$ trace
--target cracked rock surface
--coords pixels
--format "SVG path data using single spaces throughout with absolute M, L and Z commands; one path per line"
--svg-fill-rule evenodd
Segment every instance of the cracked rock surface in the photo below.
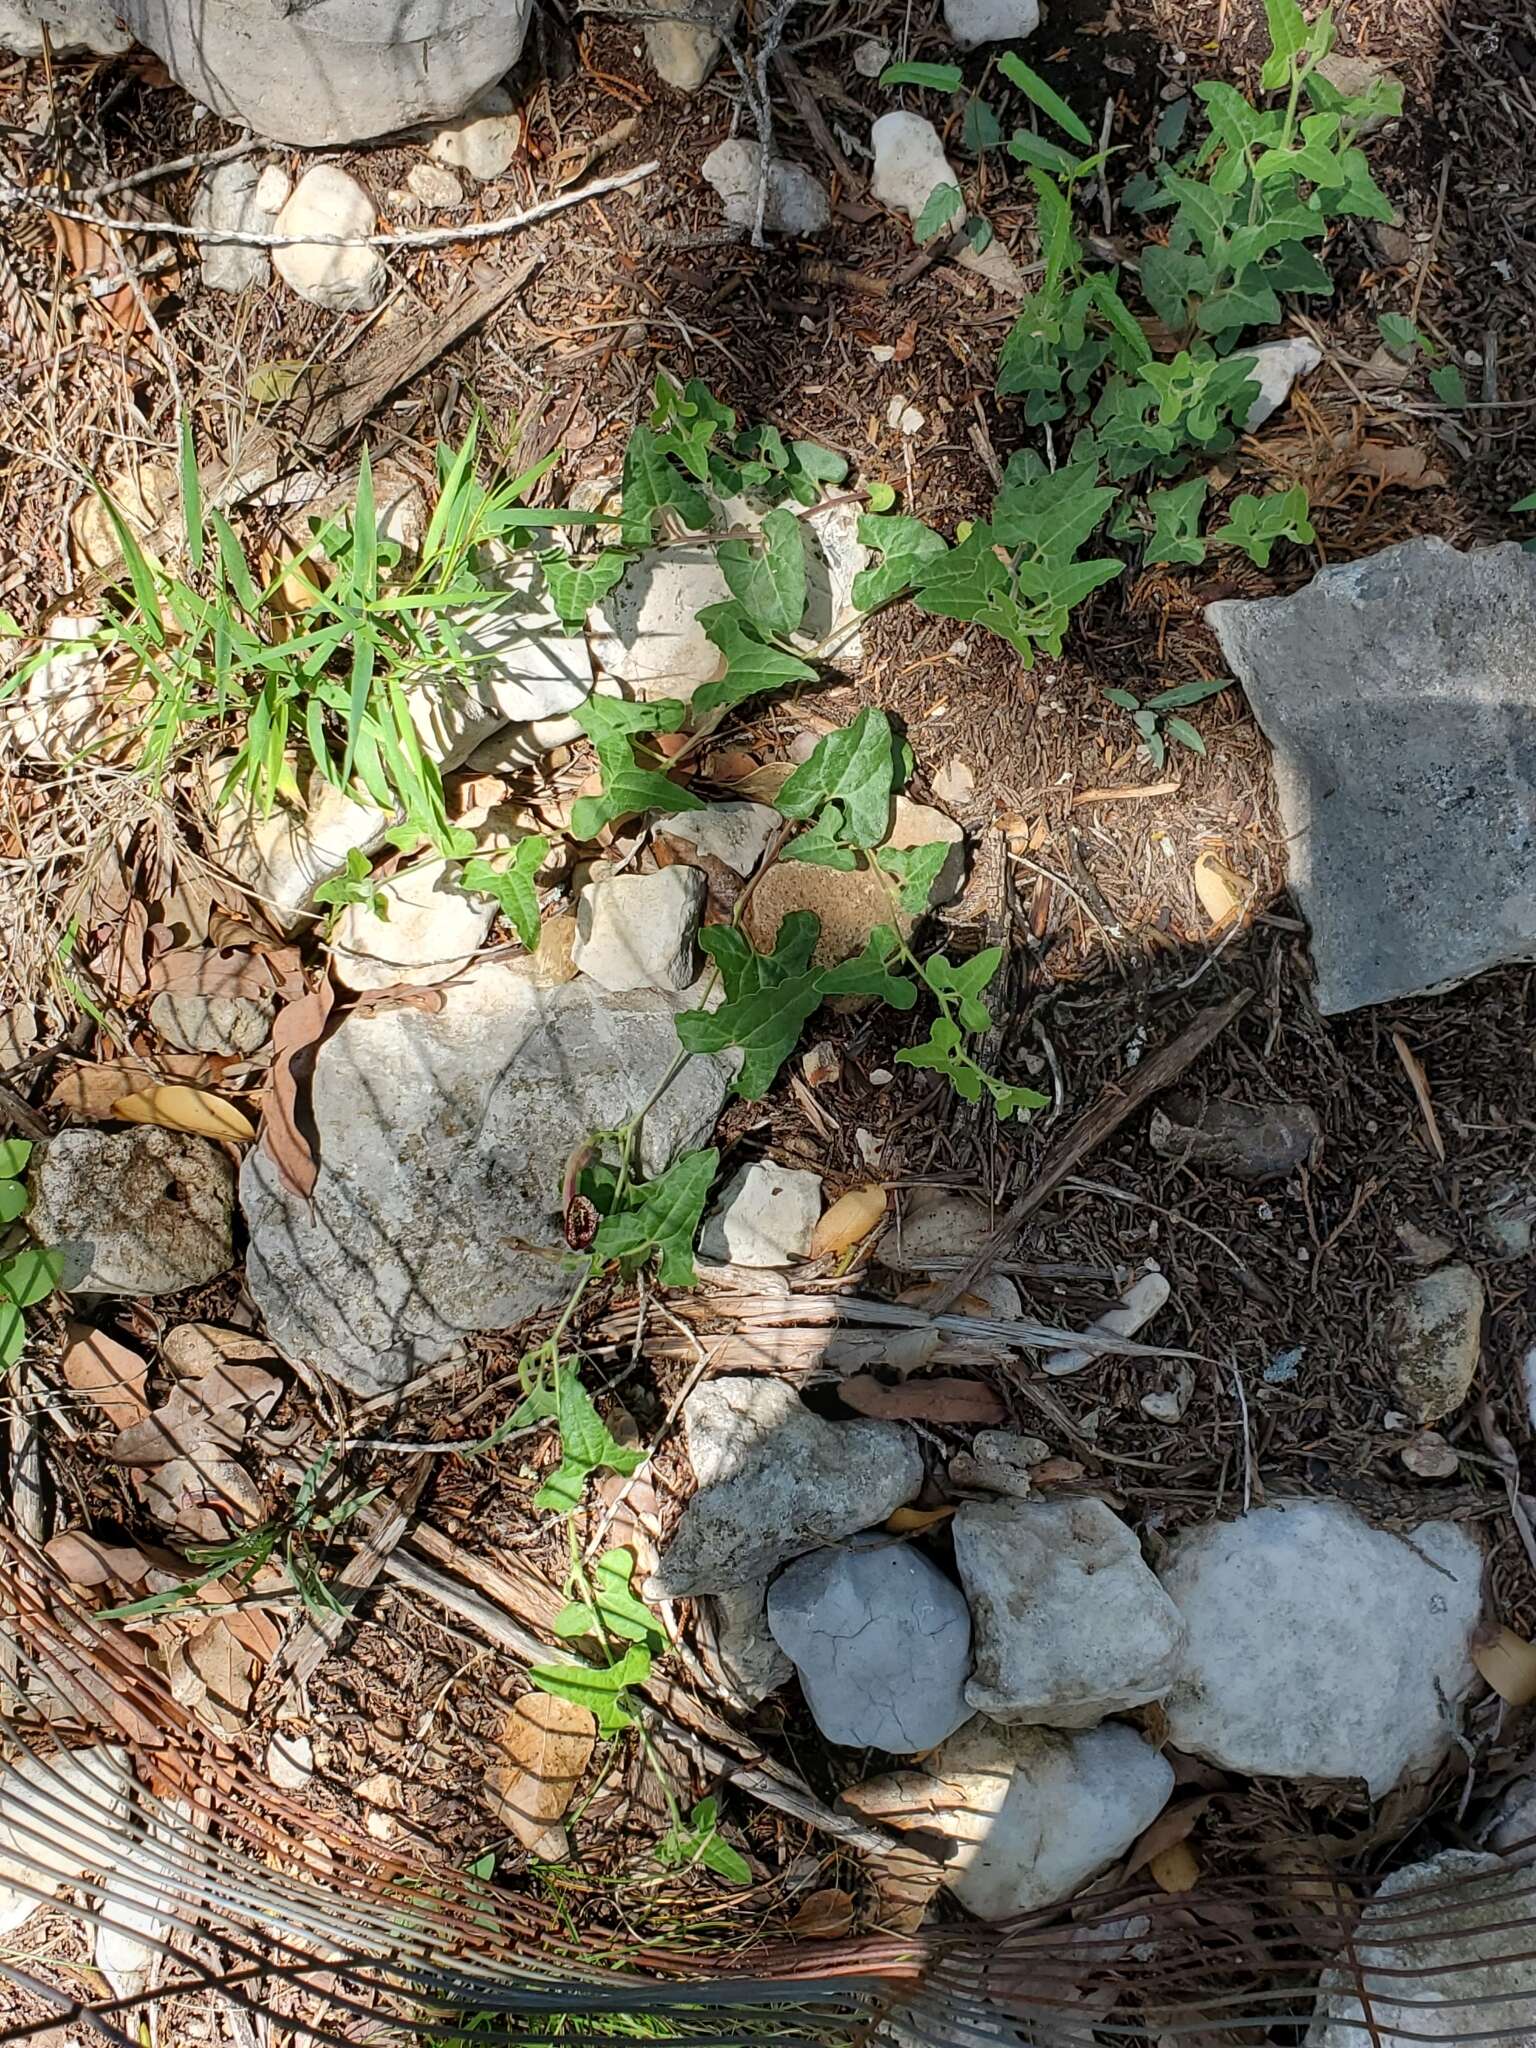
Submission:
M 935 1564 L 907 1544 L 876 1536 L 803 1557 L 788 1567 L 768 1588 L 768 1621 L 775 1640 L 794 1663 L 812 1716 L 829 1741 L 851 1747 L 875 1747 L 897 1754 L 916 1754 L 944 1740 L 973 1715 L 964 1690 L 970 1666 L 971 1619 L 963 1595 Z

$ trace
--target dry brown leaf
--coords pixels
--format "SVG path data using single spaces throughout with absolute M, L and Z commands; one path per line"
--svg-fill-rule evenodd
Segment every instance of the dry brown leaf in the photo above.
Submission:
M 748 773 L 734 780 L 731 786 L 733 795 L 772 805 L 791 774 L 795 772 L 795 764 L 788 762 L 772 762 L 757 766 Z
M 956 1503 L 949 1503 L 932 1509 L 901 1507 L 893 1511 L 884 1524 L 886 1531 L 893 1534 L 910 1534 L 921 1533 L 943 1523 L 956 1513 Z
M 1164 1853 L 1183 1843 L 1212 1803 L 1212 1794 L 1203 1794 L 1168 1806 L 1143 1832 L 1130 1851 L 1119 1879 L 1124 1883 Z
M 266 1510 L 262 1496 L 241 1465 L 204 1453 L 197 1458 L 177 1457 L 144 1476 L 139 1487 L 147 1510 L 166 1531 L 186 1542 L 211 1543 L 227 1541 L 231 1522 L 238 1526 L 254 1526 L 264 1519 Z
M 235 1637 L 226 1619 L 220 1617 L 206 1623 L 188 1636 L 186 1647 L 187 1661 L 202 1680 L 212 1700 L 231 1711 L 243 1714 L 250 1705 L 252 1655 Z
M 196 1380 L 230 1366 L 257 1366 L 276 1369 L 281 1361 L 269 1341 L 253 1332 L 228 1329 L 205 1322 L 180 1323 L 165 1336 L 161 1348 L 162 1358 L 178 1379 Z M 237 1390 L 238 1398 L 262 1401 L 269 1391 L 266 1387 L 232 1378 L 229 1384 Z M 275 1402 L 275 1394 L 260 1411 L 264 1416 Z
M 1194 866 L 1194 887 L 1201 905 L 1211 923 L 1213 931 L 1222 929 L 1239 915 L 1251 895 L 1251 884 L 1214 853 L 1207 851 L 1199 855 Z
M 78 1321 L 67 1325 L 67 1340 L 59 1363 L 68 1386 L 91 1400 L 106 1420 L 120 1430 L 131 1428 L 150 1414 L 144 1390 L 148 1366 L 138 1354 L 103 1331 Z
M 828 1888 L 811 1893 L 803 1902 L 788 1924 L 787 1932 L 806 1939 L 837 1939 L 851 1931 L 854 1919 L 854 1900 L 849 1892 L 836 1888 Z
M 224 1141 L 243 1142 L 255 1139 L 256 1129 L 242 1111 L 228 1101 L 205 1090 L 176 1083 L 156 1085 L 122 1097 L 112 1105 L 112 1115 L 125 1120 Z
M 83 1063 L 65 1070 L 52 1090 L 48 1101 L 56 1108 L 94 1120 L 105 1120 L 114 1114 L 114 1105 L 125 1096 L 161 1084 L 168 1079 L 195 1084 L 215 1079 L 217 1068 L 202 1054 L 158 1054 L 153 1066 L 134 1058 L 95 1063 Z
M 146 992 L 260 999 L 272 994 L 275 980 L 267 957 L 235 947 L 175 948 L 160 955 L 150 964 L 146 979 Z
M 485 1796 L 493 1813 L 531 1853 L 545 1860 L 557 1860 L 567 1853 L 565 1830 L 560 1824 L 591 1755 L 596 1739 L 596 1721 L 587 1708 L 553 1695 L 533 1691 L 519 1700 L 505 1720 L 499 1743 L 508 1761 L 491 1764 L 485 1775 Z
M 146 984 L 145 952 L 150 920 L 147 905 L 135 899 L 127 902 L 120 915 L 115 918 L 105 942 L 92 957 L 92 969 L 105 988 L 121 1002 L 130 1002 L 142 993 Z
M 1356 472 L 1389 487 L 1419 490 L 1445 487 L 1447 479 L 1444 473 L 1431 467 L 1425 450 L 1417 446 L 1381 443 L 1366 441 L 1353 452 L 1352 465 Z
M 135 1546 L 107 1546 L 84 1530 L 60 1532 L 45 1545 L 45 1553 L 72 1584 L 86 1588 L 97 1588 L 113 1580 L 132 1587 L 141 1581 L 147 1569 L 147 1560 Z
M 423 987 L 405 982 L 366 991 L 359 995 L 352 1006 L 352 1013 L 369 1016 L 381 1010 L 414 1009 L 426 1014 L 438 1014 L 446 1003 L 445 990 L 440 986 Z
M 889 1420 L 921 1421 L 936 1424 L 994 1425 L 1006 1421 L 1007 1409 L 996 1391 L 982 1382 L 959 1378 L 913 1379 L 898 1387 L 887 1387 L 871 1375 L 857 1375 L 841 1383 L 837 1391 L 844 1403 L 860 1415 Z
M 307 1098 L 308 1082 L 335 996 L 329 981 L 323 978 L 316 988 L 279 1012 L 272 1033 L 273 1058 L 268 1089 L 264 1099 L 262 1142 L 286 1187 L 298 1198 L 309 1200 L 319 1171 Z
M 1517 1707 L 1526 1705 L 1536 1698 L 1536 1646 L 1506 1627 L 1490 1627 L 1479 1632 L 1472 1649 L 1473 1662 L 1486 1683 L 1504 1702 Z
M 878 1186 L 864 1186 L 849 1191 L 834 1202 L 817 1223 L 810 1242 L 809 1256 L 813 1259 L 839 1254 L 849 1249 L 868 1235 L 885 1215 L 888 1204 L 885 1189 Z
M 1186 1840 L 1172 1845 L 1149 1860 L 1148 1872 L 1163 1892 L 1176 1895 L 1192 1891 L 1199 1881 L 1201 1869 L 1197 1855 Z
M 258 1340 L 241 1338 L 235 1333 L 212 1332 L 216 1336 L 235 1336 L 247 1355 L 244 1360 L 223 1355 L 207 1338 L 212 1326 L 192 1326 L 200 1337 L 179 1342 L 180 1354 L 202 1356 L 206 1362 L 197 1374 L 178 1383 L 161 1407 L 121 1433 L 108 1449 L 107 1456 L 116 1463 L 148 1468 L 175 1459 L 194 1457 L 211 1447 L 216 1455 L 239 1447 L 251 1419 L 264 1420 L 281 1396 L 283 1382 L 262 1363 L 273 1356 Z
M 705 763 L 705 775 L 708 780 L 724 784 L 735 784 L 754 772 L 760 765 L 758 758 L 740 747 L 727 746 L 710 752 Z
M 1053 1457 L 1029 1468 L 1031 1483 L 1037 1487 L 1076 1482 L 1083 1477 L 1085 1468 L 1078 1462 L 1062 1457 Z

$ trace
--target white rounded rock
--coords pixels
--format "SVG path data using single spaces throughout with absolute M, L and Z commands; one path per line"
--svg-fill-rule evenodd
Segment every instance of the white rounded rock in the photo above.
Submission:
M 510 96 L 500 86 L 488 89 L 463 116 L 440 127 L 430 146 L 430 155 L 436 164 L 465 173 L 477 182 L 488 182 L 502 175 L 514 160 L 521 126 Z M 407 183 L 425 200 L 427 195 L 417 190 L 413 174 Z M 441 205 L 452 204 L 458 201 L 426 201 Z
M 299 296 L 330 311 L 353 313 L 371 311 L 383 296 L 388 272 L 378 249 L 367 246 L 343 246 L 302 240 L 272 249 L 272 262 L 279 275 Z M 334 164 L 312 166 L 301 178 L 277 218 L 276 232 L 284 236 L 365 237 L 376 232 L 377 218 L 373 202 L 359 182 Z
M 1387 1312 L 1387 1343 L 1393 1359 L 1395 1385 L 1417 1422 L 1429 1424 L 1450 1415 L 1470 1393 L 1480 1358 L 1485 1295 L 1480 1277 L 1465 1264 L 1449 1264 L 1407 1283 L 1392 1299 Z
M 872 125 L 871 140 L 874 152 L 873 197 L 905 213 L 915 228 L 932 193 L 941 185 L 960 185 L 934 124 L 919 115 L 900 109 L 880 116 Z M 981 253 L 963 245 L 953 260 L 985 278 L 999 292 L 1018 298 L 1025 290 L 1025 279 L 1007 250 L 995 239 Z M 951 231 L 965 224 L 963 205 L 948 223 Z
M 699 973 L 696 937 L 707 899 L 707 882 L 701 870 L 680 864 L 648 875 L 620 875 L 589 883 L 577 896 L 577 934 L 572 957 L 577 968 L 613 994 L 646 987 L 680 992 L 690 987 Z
M 1270 417 L 1285 403 L 1296 380 L 1316 368 L 1322 360 L 1321 349 L 1309 337 L 1299 336 L 1280 339 L 1236 352 L 1236 356 L 1251 357 L 1254 366 L 1252 374 L 1260 387 L 1243 422 L 1246 429 L 1251 431 Z
M 822 1208 L 822 1179 L 814 1172 L 781 1167 L 769 1160 L 745 1164 L 724 1187 L 703 1226 L 699 1242 L 699 1255 L 712 1263 L 758 1268 L 784 1267 L 809 1255 L 810 1243 Z
M 944 0 L 945 23 L 959 48 L 969 50 L 985 43 L 1026 38 L 1034 33 L 1040 22 L 1039 0 Z
M 1452 1743 L 1456 1708 L 1475 1682 L 1469 1647 L 1481 1613 L 1483 1554 L 1476 1540 L 1458 1524 L 1430 1522 L 1399 1536 L 1375 1529 L 1341 1502 L 1295 1500 L 1176 1535 L 1158 1575 L 1189 1628 L 1184 1663 L 1165 1705 L 1170 1742 L 1226 1769 L 1296 1779 L 1361 1779 L 1378 1799 L 1408 1775 L 1433 1770 Z
M 763 203 L 763 227 L 770 232 L 799 236 L 815 234 L 828 226 L 831 211 L 825 190 L 811 174 L 799 165 L 774 158 L 768 165 L 766 198 Z M 738 136 L 721 142 L 702 162 L 702 175 L 721 198 L 726 224 L 744 231 L 756 227 L 762 155 L 757 144 Z
M 344 986 L 357 991 L 380 989 L 397 984 L 425 986 L 446 981 L 466 969 L 486 937 L 496 913 L 492 897 L 469 894 L 460 887 L 461 864 L 440 858 L 423 861 L 379 885 L 383 916 L 373 903 L 352 903 L 343 910 L 330 939 L 335 976 Z

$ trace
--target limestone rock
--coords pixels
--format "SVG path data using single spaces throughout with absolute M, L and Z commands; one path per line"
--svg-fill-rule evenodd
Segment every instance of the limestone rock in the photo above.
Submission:
M 1241 1181 L 1254 1182 L 1285 1177 L 1316 1158 L 1323 1138 L 1317 1114 L 1306 1105 L 1280 1102 L 1250 1105 L 1215 1099 L 1202 1102 L 1194 1096 L 1177 1094 L 1164 1097 L 1151 1114 L 1148 1140 L 1158 1155 L 1223 1173 Z
M 951 36 L 961 49 L 968 50 L 985 43 L 1021 39 L 1034 33 L 1040 21 L 1039 0 L 944 0 L 944 17 Z
M 508 726 L 566 717 L 593 692 L 592 663 L 584 636 L 564 634 L 535 559 L 527 553 L 493 561 L 482 569 L 494 592 L 488 601 L 450 615 L 466 667 L 462 673 L 435 677 L 407 693 L 412 719 L 423 746 L 444 773 L 460 765 Z
M 334 313 L 370 312 L 383 296 L 389 274 L 377 248 L 302 241 L 272 249 L 272 262 L 279 276 L 301 297 Z M 376 232 L 377 218 L 372 199 L 354 178 L 333 164 L 319 164 L 304 172 L 278 217 L 275 232 L 286 236 L 365 237 Z
M 464 205 L 464 192 L 453 172 L 439 162 L 424 161 L 413 165 L 405 177 L 409 194 L 431 210 L 450 210 Z
M 1086 1334 L 1099 1338 L 1134 1337 L 1166 1305 L 1171 1293 L 1170 1283 L 1153 1261 L 1148 1261 L 1149 1268 L 1132 1281 L 1119 1302 L 1094 1321 Z M 1052 1377 L 1070 1376 L 1100 1361 L 1107 1353 L 1085 1346 L 1069 1347 L 1043 1353 L 1041 1359 L 1043 1370 Z
M 194 228 L 272 234 L 283 200 L 274 208 L 265 205 L 261 188 L 264 174 L 251 159 L 245 158 L 211 167 L 200 181 L 189 216 Z M 236 244 L 203 243 L 201 247 L 201 282 L 210 289 L 236 294 L 267 279 L 270 259 L 266 248 Z M 268 180 L 265 197 L 270 199 L 273 188 Z
M 897 1271 L 928 1271 L 930 1259 L 970 1261 L 991 1231 L 994 1219 L 985 1204 L 960 1191 L 937 1187 L 926 1187 L 915 1190 L 902 1204 L 896 1227 L 888 1231 L 880 1245 L 881 1263 Z
M 1479 1362 L 1485 1297 L 1481 1281 L 1470 1267 L 1453 1263 L 1426 1274 L 1400 1289 L 1388 1305 L 1387 1342 L 1393 1359 L 1395 1383 L 1416 1422 L 1433 1423 L 1452 1413 L 1469 1394 Z
M 1415 539 L 1321 572 L 1291 597 L 1213 603 L 1206 613 L 1270 740 L 1294 890 L 1311 927 L 1320 1009 L 1329 1014 L 1451 986 L 1484 969 L 1536 955 L 1536 893 L 1530 886 L 1536 790 L 1536 560 L 1513 543 L 1461 553 L 1440 539 Z
M 806 1407 L 792 1388 L 776 1379 L 725 1376 L 707 1381 L 690 1396 L 683 1409 L 688 1451 L 698 1488 L 647 1586 L 648 1598 L 676 1598 L 703 1592 L 729 1591 L 765 1579 L 784 1561 L 877 1524 L 918 1492 L 924 1472 L 916 1438 L 901 1425 L 870 1421 L 827 1423 Z
M 1183 1668 L 1164 1707 L 1172 1744 L 1235 1771 L 1303 1779 L 1361 1779 L 1378 1799 L 1406 1776 L 1433 1769 L 1451 1743 L 1456 1707 L 1474 1682 L 1469 1645 L 1481 1611 L 1482 1551 L 1460 1525 L 1430 1522 L 1399 1536 L 1375 1529 L 1340 1502 L 1295 1501 L 1176 1535 L 1159 1576 L 1189 1628 Z
M 826 192 L 819 182 L 799 164 L 774 159 L 769 162 L 767 198 L 764 205 L 763 224 L 765 231 L 805 237 L 821 231 L 829 224 L 830 210 Z M 703 160 L 702 174 L 721 199 L 727 225 L 749 231 L 756 226 L 761 160 L 759 145 L 741 136 L 723 141 Z
M 429 148 L 434 164 L 463 172 L 477 183 L 491 182 L 508 170 L 515 156 L 520 134 L 520 121 L 510 96 L 500 87 L 491 87 L 462 115 L 440 127 Z M 435 202 L 439 204 L 454 204 L 458 200 Z
M 737 0 L 679 0 L 679 4 L 668 12 L 697 18 L 646 22 L 643 35 L 650 62 L 664 82 L 689 94 L 698 90 L 714 68 L 721 50 L 720 33 L 729 33 L 738 12 Z
M 279 1790 L 289 1792 L 301 1790 L 313 1775 L 314 1755 L 311 1738 L 304 1733 L 279 1728 L 269 1740 L 265 1756 L 266 1773 Z
M 96 1127 L 69 1129 L 36 1148 L 31 1167 L 31 1206 L 25 1219 L 36 1240 L 64 1257 L 60 1286 L 68 1292 L 155 1296 L 178 1292 L 217 1277 L 234 1263 L 231 1223 L 235 1182 L 234 1169 L 224 1152 L 209 1140 L 148 1125 L 121 1131 Z
M 1325 1973 L 1305 2048 L 1355 2048 L 1368 2038 L 1374 2048 L 1418 2048 L 1426 2041 L 1496 2040 L 1505 2048 L 1536 2048 L 1536 1962 L 1521 1932 L 1529 1914 L 1531 1874 L 1527 1866 L 1506 1863 L 1498 1856 L 1453 1849 L 1392 1873 L 1383 1880 L 1352 1931 L 1350 1966 Z M 1369 2002 L 1369 2015 L 1361 2006 L 1362 1989 Z
M 804 862 L 777 863 L 761 877 L 746 908 L 743 925 L 756 950 L 771 950 L 782 918 L 792 910 L 808 909 L 822 922 L 814 957 L 816 966 L 830 966 L 860 953 L 876 925 L 896 923 L 909 937 L 918 920 L 893 907 L 892 895 L 880 879 L 866 870 L 843 874 Z M 908 848 L 943 839 L 956 849 L 939 874 L 930 902 L 939 908 L 958 894 L 965 873 L 965 836 L 961 826 L 941 812 L 897 796 L 887 846 Z
M 133 1780 L 126 1750 L 113 1746 L 99 1745 L 45 1756 L 26 1754 L 0 1772 L 0 1934 L 10 1934 L 37 1910 L 40 1901 L 22 1887 L 55 1888 L 114 1868 L 130 1839 L 128 1818 Z
M 276 1009 L 273 1001 L 237 995 L 208 995 L 189 990 L 167 991 L 159 993 L 149 1006 L 149 1022 L 161 1039 L 179 1050 L 208 1052 L 243 1058 L 255 1053 L 269 1039 Z
M 1251 359 L 1259 390 L 1252 402 L 1243 424 L 1250 432 L 1268 419 L 1286 402 L 1295 381 L 1315 369 L 1322 360 L 1321 348 L 1307 336 L 1295 336 L 1264 343 L 1236 352 Z
M 578 969 L 612 992 L 651 987 L 682 992 L 690 987 L 698 976 L 697 933 L 706 904 L 707 882 L 701 870 L 680 864 L 645 875 L 620 875 L 588 884 L 577 897 L 577 934 L 572 957 Z
M 1483 1199 L 1480 1220 L 1481 1235 L 1494 1256 L 1506 1261 L 1524 1257 L 1530 1253 L 1536 1231 L 1536 1161 L 1532 1169 L 1521 1175 L 1503 1175 L 1490 1184 Z
M 701 855 L 718 860 L 744 879 L 755 872 L 782 821 L 773 807 L 753 802 L 715 802 L 700 810 L 675 813 L 655 819 L 652 830 L 693 846 Z
M 275 219 L 292 191 L 292 180 L 287 170 L 280 163 L 270 162 L 260 169 L 254 194 L 256 208 Z
M 956 1564 L 971 1607 L 976 1635 L 975 1673 L 966 1689 L 971 1705 L 1002 1723 L 1084 1729 L 1116 1713 L 1166 1697 L 1180 1667 L 1185 1631 L 1177 1610 L 1143 1559 L 1135 1535 L 1099 1500 L 966 1503 L 953 1521 Z
M 466 968 L 484 941 L 497 911 L 492 898 L 468 893 L 460 887 L 461 863 L 434 857 L 416 862 L 379 886 L 384 915 L 371 903 L 348 904 L 338 920 L 329 940 L 335 977 L 346 987 L 358 991 L 380 989 L 397 984 L 428 986 L 446 981 Z
M 361 140 L 456 114 L 516 63 L 532 11 L 532 0 L 414 0 L 403 10 L 398 0 L 312 0 L 302 7 L 252 7 L 249 0 L 122 0 L 115 10 L 135 36 L 163 59 L 175 80 L 204 105 L 279 141 L 313 147 Z
M 653 990 L 610 996 L 585 976 L 548 989 L 529 963 L 485 961 L 445 988 L 437 1014 L 406 1008 L 348 1015 L 319 1051 L 311 1087 L 321 1169 L 310 1202 L 287 1190 L 263 1146 L 251 1149 L 242 1172 L 241 1195 L 250 1234 L 247 1282 L 280 1348 L 364 1394 L 392 1388 L 444 1356 L 467 1331 L 509 1326 L 563 1298 L 570 1284 L 562 1231 L 562 1185 L 567 1159 L 592 1130 L 620 1123 L 643 1106 L 674 1062 L 674 1002 Z M 728 1059 L 691 1059 L 646 1115 L 639 1166 L 647 1179 L 663 1171 L 677 1153 L 708 1141 L 734 1069 Z
M 1002 1430 L 982 1430 L 977 1433 L 968 1452 L 956 1453 L 949 1462 L 949 1476 L 954 1486 L 992 1491 L 1015 1499 L 1025 1499 L 1033 1492 L 1029 1469 L 1049 1457 L 1051 1448 L 1045 1440 Z
M 703 1225 L 699 1241 L 699 1255 L 712 1263 L 755 1268 L 784 1267 L 808 1256 L 812 1236 L 822 1208 L 822 1178 L 814 1172 L 781 1167 L 769 1160 L 745 1164 L 726 1184 Z
M 810 1710 L 824 1736 L 833 1743 L 911 1754 L 934 1747 L 972 1717 L 964 1686 L 970 1666 L 971 1621 L 963 1596 L 935 1564 L 908 1544 L 878 1537 L 815 1552 L 792 1563 L 768 1586 L 767 1613 L 774 1639 L 794 1663 Z
M 766 1584 L 755 1584 L 705 1597 L 698 1603 L 706 1629 L 703 1651 L 705 1659 L 744 1704 L 753 1708 L 794 1677 L 794 1665 L 779 1647 L 769 1628 L 766 1613 Z
M 0 0 L 0 48 L 21 57 L 39 57 L 43 50 L 42 24 L 48 25 L 50 46 L 55 57 L 85 52 L 106 56 L 119 54 L 131 47 L 133 38 L 118 25 L 116 9 L 110 0 Z
M 992 1921 L 1070 1899 L 1106 1870 L 1158 1816 L 1174 1787 L 1173 1769 L 1131 1727 L 1113 1723 L 1077 1734 L 1042 1728 L 1002 1728 L 979 1716 L 946 1742 L 921 1768 L 893 1774 L 843 1793 L 841 1802 L 868 1820 L 930 1838 L 937 1834 L 951 1846 L 943 1880 L 968 1911 Z
M 932 192 L 941 184 L 961 185 L 932 123 L 916 114 L 896 109 L 877 118 L 871 129 L 875 168 L 870 191 L 876 199 L 905 213 L 915 227 Z M 995 239 L 981 254 L 964 245 L 953 260 L 980 275 L 1001 294 L 1020 298 L 1026 290 L 1025 280 L 1013 258 Z M 965 223 L 964 207 L 956 211 L 945 232 L 951 233 Z
M 120 673 L 109 678 L 106 661 L 90 646 L 60 644 L 59 649 L 33 671 L 19 692 L 6 702 L 6 743 L 24 758 L 61 765 L 86 752 L 97 762 L 120 759 L 130 743 L 133 711 L 148 700 L 143 684 Z M 85 639 L 99 631 L 102 621 L 94 614 L 58 614 L 48 626 L 49 641 L 61 643 Z
M 315 773 L 309 779 L 306 809 L 278 801 L 265 816 L 236 791 L 212 814 L 217 855 L 281 930 L 292 933 L 306 918 L 317 886 L 345 872 L 348 851 L 373 852 L 399 816 L 349 796 Z M 212 764 L 205 787 L 210 809 L 228 771 L 228 760 Z

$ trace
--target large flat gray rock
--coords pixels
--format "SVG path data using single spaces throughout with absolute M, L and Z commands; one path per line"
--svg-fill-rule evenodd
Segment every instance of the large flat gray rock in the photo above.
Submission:
M 1205 612 L 1269 739 L 1290 855 L 1290 883 L 1311 926 L 1320 1008 L 1329 1014 L 1452 986 L 1492 966 L 1536 957 L 1536 560 L 1513 543 L 1462 553 L 1439 539 L 1425 537 L 1322 572 L 1290 598 L 1214 603 Z
M 594 1129 L 613 1128 L 640 1109 L 661 1082 L 677 1051 L 674 1001 L 654 990 L 611 995 L 586 978 L 542 988 L 531 973 L 492 960 L 447 988 L 438 1014 L 405 1008 L 348 1016 L 318 1054 L 311 1091 L 321 1167 L 311 1202 L 285 1188 L 265 1147 L 252 1148 L 241 1174 L 241 1199 L 250 1233 L 247 1282 L 280 1348 L 365 1395 L 396 1386 L 445 1355 L 467 1331 L 508 1327 L 563 1298 L 572 1283 L 562 1238 L 561 1193 L 567 1157 Z M 647 1177 L 661 1171 L 678 1152 L 707 1142 L 733 1073 L 726 1059 L 690 1059 L 645 1119 L 641 1165 Z

